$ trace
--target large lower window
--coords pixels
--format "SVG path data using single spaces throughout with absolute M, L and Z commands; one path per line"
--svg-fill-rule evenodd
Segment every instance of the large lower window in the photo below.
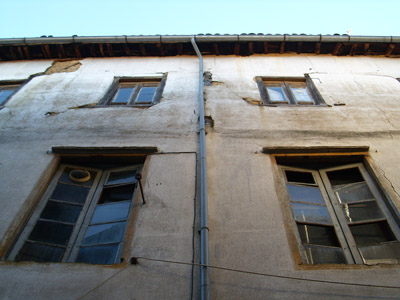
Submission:
M 120 263 L 122 247 L 130 211 L 137 187 L 136 175 L 141 169 L 141 165 L 134 165 L 109 169 L 91 168 L 65 164 L 61 165 L 17 242 L 9 258 L 18 261 L 59 262 L 80 262 L 98 264 L 107 264 Z
M 391 214 L 385 201 L 371 177 L 362 163 L 353 163 L 351 164 L 321 168 L 321 164 L 310 164 L 310 168 L 303 168 L 307 165 L 302 163 L 302 167 L 280 166 L 285 181 L 290 200 L 294 223 L 297 228 L 296 235 L 299 243 L 303 262 L 310 264 L 361 264 L 400 263 L 400 233 L 399 226 Z

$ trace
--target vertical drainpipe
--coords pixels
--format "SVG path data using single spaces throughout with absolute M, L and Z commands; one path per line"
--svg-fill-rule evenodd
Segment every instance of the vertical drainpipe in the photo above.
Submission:
M 195 41 L 195 37 L 193 35 L 191 42 L 196 53 L 199 59 L 199 92 L 198 96 L 199 102 L 199 110 L 200 126 L 199 130 L 200 152 L 200 208 L 201 230 L 200 229 L 201 240 L 200 244 L 201 258 L 200 262 L 201 266 L 201 299 L 206 300 L 210 299 L 209 290 L 209 244 L 208 246 L 209 240 L 208 235 L 209 231 L 208 224 L 208 208 L 207 185 L 207 167 L 206 152 L 205 129 L 205 121 L 203 89 L 203 58 L 199 50 Z

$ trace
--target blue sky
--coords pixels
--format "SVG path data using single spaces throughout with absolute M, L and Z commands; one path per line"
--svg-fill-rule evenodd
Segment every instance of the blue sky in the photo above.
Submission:
M 240 1 L 232 0 L 204 0 L 200 1 L 180 0 L 152 0 L 148 1 L 126 0 L 24 0 L 3 1 L 1 5 L 0 30 L 0 38 L 23 37 L 36 37 L 44 35 L 63 36 L 135 35 L 144 34 L 185 34 L 214 33 L 226 34 L 254 33 L 291 34 L 295 33 L 316 34 L 345 34 L 349 29 L 351 35 L 359 35 L 400 36 L 400 0 L 382 0 L 378 1 L 358 0 L 302 0 L 277 0 L 273 1 L 247 0 Z

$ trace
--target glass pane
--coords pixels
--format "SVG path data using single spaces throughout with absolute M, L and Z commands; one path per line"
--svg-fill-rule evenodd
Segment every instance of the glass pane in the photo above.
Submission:
M 80 262 L 94 264 L 111 264 L 115 263 L 116 257 L 118 252 L 119 244 L 113 244 L 109 245 L 96 246 L 86 247 L 81 248 L 77 257 L 76 262 Z
M 381 245 L 364 246 L 359 248 L 360 253 L 363 259 L 366 264 L 387 263 L 400 263 L 400 243 L 396 241 L 396 242 L 380 244 Z
M 367 200 L 371 200 L 375 199 L 368 186 L 366 182 L 358 182 L 356 183 L 339 185 L 335 186 L 334 190 L 335 194 L 338 199 L 340 203 L 346 203 L 357 202 Z
M 17 261 L 26 261 L 47 262 L 61 262 L 65 249 L 63 248 L 46 245 L 27 242 L 25 243 L 19 252 L 15 260 Z
M 69 168 L 65 168 L 59 180 L 59 182 L 76 185 L 91 187 L 96 176 L 97 172 L 91 171 L 89 171 L 90 175 L 91 175 L 89 180 L 85 182 L 81 182 L 72 181 L 69 176 L 69 174 L 72 170 L 76 170 L 77 169 Z
M 324 206 L 306 204 L 300 203 L 292 202 L 292 205 L 296 221 L 305 222 L 315 223 L 328 224 L 332 224 L 332 221 L 328 211 L 326 207 Z
M 273 102 L 288 102 L 287 99 L 287 98 L 282 87 L 280 86 L 267 86 L 266 89 L 269 96 L 270 101 Z
M 335 187 L 339 185 L 346 185 L 352 183 L 365 181 L 357 167 L 352 168 L 348 169 L 333 171 L 327 172 L 328 177 L 332 186 Z
M 116 202 L 128 200 L 131 200 L 135 189 L 135 185 L 131 183 L 131 185 L 118 186 L 114 187 L 104 187 L 100 198 L 98 204 L 100 204 Z
M 5 100 L 16 90 L 14 89 L 3 89 L 1 90 L 0 91 L 0 105 L 2 105 Z
M 368 220 L 375 219 L 381 219 L 385 218 L 384 214 L 383 214 L 378 206 L 376 201 L 368 201 L 366 202 L 357 203 L 351 204 L 346 204 L 342 205 L 343 211 L 349 223 L 350 222 L 355 222 Z
M 70 185 L 58 183 L 50 198 L 56 200 L 64 201 L 68 202 L 84 204 L 85 202 L 90 189 L 85 187 Z
M 40 216 L 40 218 L 64 222 L 75 223 L 79 216 L 83 206 L 56 202 L 54 201 L 48 201 L 43 211 Z
M 153 98 L 155 94 L 156 90 L 157 87 L 142 87 L 136 100 L 135 103 L 143 103 L 141 104 L 147 103 L 151 103 L 153 102 Z
M 124 233 L 125 229 L 125 222 L 121 222 L 119 223 L 115 223 L 89 226 L 82 244 L 83 246 L 89 245 L 120 242 Z
M 306 103 L 310 104 L 314 103 L 314 101 L 306 87 L 296 86 L 292 86 L 290 87 L 293 94 L 293 95 L 298 103 Z
M 99 223 L 103 223 L 117 221 L 124 220 L 127 218 L 130 206 L 131 201 L 126 201 L 128 202 L 118 202 L 110 204 L 100 205 L 97 206 L 91 221 L 91 224 Z
M 28 239 L 33 241 L 37 241 L 42 242 L 59 245 L 67 245 L 71 235 L 73 229 L 73 225 L 68 225 L 54 222 L 44 221 L 37 221 L 37 222 Z
M 135 88 L 136 87 L 120 87 L 117 92 L 113 100 L 112 101 L 113 104 L 126 104 L 128 103 Z
M 337 238 L 334 228 L 330 226 L 321 226 L 301 224 L 298 223 L 298 228 L 302 242 L 309 244 L 320 245 L 340 247 L 340 244 Z
M 368 223 L 367 224 L 351 225 L 349 226 L 355 240 L 357 246 L 371 245 L 378 244 L 384 242 L 392 241 L 396 240 L 389 226 L 386 221 L 380 221 L 382 222 Z
M 315 181 L 312 173 L 310 172 L 293 171 L 285 170 L 285 172 L 287 179 L 288 182 L 307 183 L 308 184 L 315 184 Z
M 136 181 L 135 176 L 137 172 L 136 168 L 135 170 L 131 170 L 116 172 L 111 172 L 108 179 L 106 184 L 109 185 L 124 184 L 131 183 L 135 183 Z
M 320 204 L 325 205 L 325 203 L 321 193 L 318 187 L 300 186 L 289 184 L 287 184 L 287 188 L 290 196 L 291 201 L 305 202 L 309 203 Z
M 344 254 L 343 249 L 339 248 L 319 247 L 308 245 L 303 245 L 306 256 L 307 263 L 310 264 L 346 264 L 347 262 Z

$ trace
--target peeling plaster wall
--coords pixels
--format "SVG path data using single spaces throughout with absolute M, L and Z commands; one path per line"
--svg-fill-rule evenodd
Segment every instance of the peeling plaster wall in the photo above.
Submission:
M 282 184 L 270 156 L 261 153 L 262 147 L 285 146 L 369 146 L 373 170 L 396 206 L 400 209 L 400 174 L 398 170 L 400 123 L 400 66 L 399 59 L 380 57 L 342 57 L 306 55 L 255 55 L 248 57 L 224 56 L 204 56 L 204 70 L 210 72 L 205 90 L 207 123 L 208 196 L 209 200 L 210 261 L 212 265 L 256 272 L 306 278 L 380 285 L 398 285 L 400 266 L 370 266 L 301 268 L 295 264 L 290 246 L 284 207 Z M 0 232 L 4 246 L 27 214 L 39 185 L 50 166 L 55 164 L 53 155 L 45 153 L 53 146 L 156 146 L 164 153 L 197 151 L 198 109 L 198 60 L 194 57 L 181 56 L 162 58 L 112 58 L 79 60 L 80 67 L 66 73 L 73 62 L 57 66 L 56 73 L 44 75 L 54 61 L 0 63 L 0 76 L 3 80 L 25 78 L 38 73 L 0 111 L 0 203 L 1 207 Z M 77 299 L 86 294 L 82 299 L 190 299 L 190 266 L 139 260 L 139 265 L 99 266 L 80 264 L 28 263 L 0 262 L 0 295 L 2 299 Z M 188 262 L 192 260 L 192 231 L 196 157 L 193 153 L 151 155 L 146 159 L 144 175 L 146 206 L 136 205 L 131 255 Z M 399 290 L 369 287 L 345 286 L 269 277 L 211 269 L 211 299 L 398 299 Z M 259 76 L 301 76 L 309 74 L 328 106 L 320 107 L 273 107 L 259 106 L 260 96 L 254 77 Z M 163 73 L 169 73 L 161 102 L 147 109 L 125 107 L 77 108 L 97 103 L 107 91 L 115 76 L 149 76 Z M 198 268 L 195 268 L 194 299 L 199 299 Z

